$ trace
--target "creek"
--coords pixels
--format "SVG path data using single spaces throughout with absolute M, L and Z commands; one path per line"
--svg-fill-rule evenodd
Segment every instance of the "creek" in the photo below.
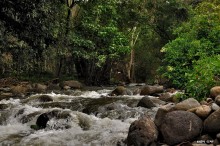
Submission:
M 76 90 L 72 90 L 70 94 L 56 93 L 53 92 L 45 94 L 34 94 L 24 98 L 13 98 L 6 100 L 1 100 L 0 104 L 3 108 L 0 112 L 0 145 L 5 146 L 80 146 L 126 146 L 125 142 L 130 124 L 135 120 L 137 120 L 140 116 L 147 115 L 154 119 L 157 109 L 157 108 L 148 109 L 141 107 L 137 107 L 137 104 L 143 96 L 137 95 L 130 95 L 109 97 L 108 95 L 113 89 L 113 87 L 98 88 L 90 87 L 83 91 Z M 42 113 L 52 113 L 45 129 L 35 130 L 31 128 L 31 125 L 35 125 L 38 118 Z M 43 95 L 47 95 L 52 98 L 52 101 L 43 101 L 38 98 Z

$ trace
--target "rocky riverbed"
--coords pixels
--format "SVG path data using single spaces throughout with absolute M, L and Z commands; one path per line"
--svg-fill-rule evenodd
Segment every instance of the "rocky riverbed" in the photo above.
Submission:
M 157 85 L 133 84 L 126 86 L 98 87 L 85 87 L 80 82 L 71 80 L 60 82 L 56 79 L 43 83 L 35 83 L 23 82 L 12 79 L 0 79 L 0 145 L 35 145 L 56 146 L 60 145 L 73 146 L 71 145 L 82 146 L 123 146 L 172 145 L 218 145 L 220 140 L 220 87 L 213 87 L 210 91 L 210 97 L 200 102 L 193 98 L 181 99 L 182 92 L 174 89 L 166 89 L 162 86 Z

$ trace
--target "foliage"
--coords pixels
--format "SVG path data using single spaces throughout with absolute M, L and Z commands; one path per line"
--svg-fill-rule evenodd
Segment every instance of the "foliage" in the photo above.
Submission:
M 204 1 L 196 7 L 192 14 L 193 14 L 189 21 L 185 23 L 180 27 L 176 29 L 175 33 L 178 37 L 163 47 L 161 51 L 165 53 L 165 57 L 163 61 L 165 65 L 160 69 L 165 77 L 169 78 L 177 87 L 187 89 L 187 92 L 191 92 L 190 95 L 198 97 L 199 96 L 205 96 L 211 85 L 213 85 L 213 80 L 212 82 L 213 74 L 210 72 L 216 73 L 214 67 L 208 67 L 212 63 L 205 64 L 205 60 L 207 61 L 214 55 L 220 53 L 220 47 L 219 43 L 220 33 L 220 9 L 218 1 Z M 198 71 L 198 66 L 205 66 L 211 70 L 203 72 L 201 69 L 202 78 L 204 78 L 200 81 L 196 81 L 195 77 Z M 189 78 L 192 77 L 192 79 Z
M 219 85 L 220 81 L 220 55 L 216 55 L 214 56 L 206 57 L 197 61 L 193 66 L 193 68 L 190 72 L 186 74 L 186 77 L 187 81 L 185 85 L 186 91 L 191 97 L 195 97 L 200 100 L 205 97 L 209 94 L 209 89 L 216 85 Z

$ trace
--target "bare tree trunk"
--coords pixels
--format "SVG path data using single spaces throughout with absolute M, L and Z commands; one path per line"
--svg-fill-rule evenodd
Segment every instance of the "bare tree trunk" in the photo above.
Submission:
M 135 80 L 135 51 L 134 47 L 139 36 L 140 31 L 139 29 L 138 31 L 136 26 L 132 28 L 132 32 L 130 44 L 131 50 L 129 63 L 126 65 L 127 71 L 127 75 L 130 82 L 134 82 Z

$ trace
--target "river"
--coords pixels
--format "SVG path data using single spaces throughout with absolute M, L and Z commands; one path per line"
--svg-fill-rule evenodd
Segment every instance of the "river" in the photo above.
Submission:
M 60 93 L 34 94 L 21 99 L 17 98 L 6 100 L 5 99 L 0 101 L 0 106 L 5 106 L 0 112 L 0 145 L 3 146 L 124 146 L 130 124 L 141 116 L 146 114 L 154 118 L 157 108 L 149 109 L 137 107 L 137 104 L 143 96 L 138 95 L 109 97 L 108 95 L 114 88 L 112 87 L 104 88 L 89 88 L 85 91 L 73 90 L 68 94 Z M 45 129 L 35 130 L 31 128 L 31 125 L 35 125 L 38 117 L 43 113 L 52 113 Z M 53 101 L 43 101 L 38 98 L 43 95 L 48 95 Z

